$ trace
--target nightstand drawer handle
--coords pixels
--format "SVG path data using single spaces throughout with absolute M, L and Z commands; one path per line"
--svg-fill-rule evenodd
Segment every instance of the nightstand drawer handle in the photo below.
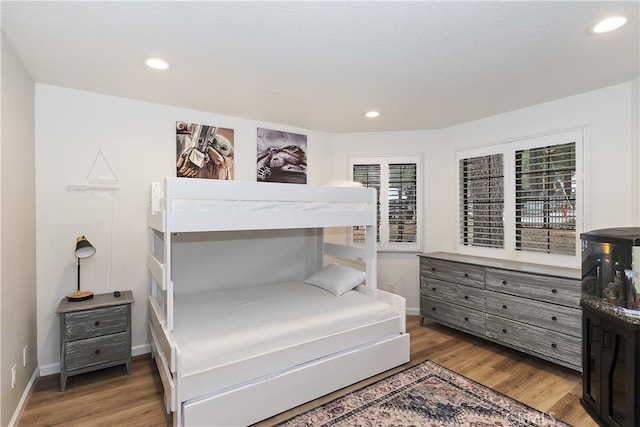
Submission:
M 557 321 L 557 317 L 556 316 L 552 316 L 551 318 L 553 321 Z
M 557 291 L 556 289 L 552 289 L 551 291 L 554 295 L 555 293 L 556 295 Z
M 94 352 L 95 355 L 99 355 L 100 353 L 100 349 L 96 349 Z
M 436 308 L 434 307 L 432 307 L 432 311 L 436 311 Z
M 507 333 L 507 329 L 505 328 L 503 328 L 502 331 L 503 333 Z
M 95 321 L 94 324 L 94 326 L 98 327 L 100 325 L 100 321 Z
M 468 273 L 464 273 L 464 277 L 467 278 L 469 277 L 469 274 Z
M 551 346 L 552 348 L 556 348 L 558 346 L 554 343 L 552 343 Z
M 431 271 L 435 272 L 436 270 L 436 268 L 435 267 L 431 267 Z
M 434 287 L 432 287 L 432 291 L 434 291 L 435 293 L 436 289 L 435 287 Z
M 468 317 L 465 317 L 464 319 L 465 321 L 469 321 Z
M 507 309 L 507 305 L 502 305 L 503 310 L 504 309 Z
M 466 294 L 464 297 L 465 300 L 468 300 L 469 298 L 468 294 L 467 296 Z
M 502 283 L 503 285 L 507 285 L 507 281 L 505 280 L 503 280 Z

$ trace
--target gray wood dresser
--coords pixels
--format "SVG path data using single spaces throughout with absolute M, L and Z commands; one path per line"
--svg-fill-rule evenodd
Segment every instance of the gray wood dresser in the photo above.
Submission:
M 118 298 L 112 293 L 95 295 L 93 299 L 82 301 L 70 301 L 66 299 L 62 299 L 56 311 L 60 316 L 60 388 L 63 392 L 66 387 L 67 377 L 122 364 L 126 364 L 127 373 L 131 374 L 131 305 L 134 301 L 132 291 L 121 291 Z
M 450 327 L 481 337 L 570 368 L 578 371 L 582 371 L 581 350 L 581 269 L 565 268 L 440 252 L 420 254 L 420 309 L 421 323 L 428 318 Z

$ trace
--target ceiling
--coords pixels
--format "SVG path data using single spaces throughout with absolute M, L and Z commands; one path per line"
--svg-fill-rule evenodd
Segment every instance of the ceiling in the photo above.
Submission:
M 429 129 L 442 128 L 631 80 L 639 76 L 639 2 L 587 1 L 278 1 L 142 1 L 138 2 L 72 1 L 1 1 L 2 32 L 36 82 L 333 133 Z M 613 13 L 627 16 L 628 24 L 611 34 L 591 35 L 588 27 Z M 159 56 L 171 64 L 164 72 L 147 69 L 143 62 L 147 56 Z M 382 113 L 377 119 L 366 119 L 363 114 L 372 108 Z

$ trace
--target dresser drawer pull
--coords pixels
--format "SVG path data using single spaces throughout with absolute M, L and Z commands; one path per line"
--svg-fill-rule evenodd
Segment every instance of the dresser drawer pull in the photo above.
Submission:
M 94 352 L 95 355 L 99 355 L 100 353 L 100 349 L 96 349 Z
M 556 316 L 552 316 L 551 318 L 553 321 L 557 321 L 557 317 Z
M 98 327 L 100 325 L 100 321 L 95 321 L 94 324 L 94 326 Z
M 507 305 L 502 305 L 503 310 L 504 309 L 507 309 Z
M 436 311 L 436 308 L 434 307 L 432 307 L 432 311 Z
M 434 287 L 432 287 L 432 291 L 434 291 L 435 293 L 436 289 L 435 287 Z
M 431 271 L 435 272 L 436 270 L 436 268 L 435 267 L 431 267 Z
M 556 289 L 552 289 L 551 291 L 554 295 L 555 293 L 556 295 L 557 291 Z
M 465 317 L 464 319 L 465 321 L 469 321 L 468 317 Z
M 503 328 L 502 331 L 503 333 L 507 333 L 507 329 L 505 328 Z
M 468 273 L 464 273 L 464 277 L 467 278 L 469 277 Z
M 507 281 L 505 280 L 503 280 L 502 283 L 503 285 L 507 285 Z
M 554 343 L 552 343 L 551 346 L 552 348 L 556 348 L 558 346 Z
M 469 296 L 468 295 L 464 295 L 464 299 L 467 300 L 469 299 Z

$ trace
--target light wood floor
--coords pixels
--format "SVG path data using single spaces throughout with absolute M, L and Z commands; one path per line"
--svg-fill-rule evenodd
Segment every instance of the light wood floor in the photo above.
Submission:
M 413 365 L 428 359 L 548 414 L 552 414 L 570 424 L 581 427 L 597 427 L 597 423 L 592 420 L 579 403 L 581 392 L 581 374 L 427 321 L 420 328 L 418 316 L 407 316 L 407 328 L 411 336 L 411 360 L 408 365 Z M 59 392 L 59 376 L 55 375 L 39 378 L 18 423 L 19 427 L 34 426 L 137 426 L 159 427 L 171 424 L 172 418 L 165 414 L 162 401 L 162 386 L 153 360 L 146 355 L 134 358 L 132 374 L 127 376 L 124 366 L 116 367 L 68 378 L 65 392 Z M 404 368 L 403 366 L 341 390 L 257 424 L 261 427 L 267 426 L 290 417 Z

